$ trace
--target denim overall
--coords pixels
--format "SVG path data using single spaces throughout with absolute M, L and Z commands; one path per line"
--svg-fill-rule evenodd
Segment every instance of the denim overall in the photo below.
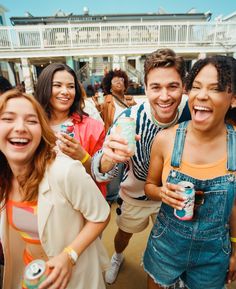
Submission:
M 204 192 L 204 203 L 197 209 L 196 216 L 193 220 L 187 221 L 180 220 L 174 216 L 174 209 L 166 204 L 162 203 L 160 211 L 149 237 L 147 247 L 144 256 L 144 269 L 156 282 L 166 288 L 175 288 L 173 284 L 175 284 L 179 277 L 189 289 L 220 289 L 224 288 L 231 250 L 231 244 L 229 236 L 229 220 L 232 208 L 234 203 L 236 191 L 236 175 L 232 172 L 236 172 L 236 133 L 231 125 L 226 125 L 227 129 L 227 170 L 230 172 L 226 175 L 206 180 L 199 180 L 182 173 L 177 169 L 180 167 L 184 145 L 187 125 L 188 121 L 180 124 L 177 130 L 172 154 L 171 165 L 174 169 L 170 171 L 167 182 L 176 184 L 181 181 L 187 181 L 193 183 L 195 190 Z

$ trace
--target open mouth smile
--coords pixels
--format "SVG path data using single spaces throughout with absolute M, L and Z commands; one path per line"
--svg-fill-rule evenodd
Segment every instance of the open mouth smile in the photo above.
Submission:
M 19 146 L 23 146 L 27 145 L 30 141 L 29 139 L 25 138 L 10 138 L 9 141 L 12 145 Z
M 196 121 L 203 121 L 207 119 L 212 114 L 212 110 L 208 107 L 199 105 L 194 105 L 193 107 L 194 113 L 194 117 Z

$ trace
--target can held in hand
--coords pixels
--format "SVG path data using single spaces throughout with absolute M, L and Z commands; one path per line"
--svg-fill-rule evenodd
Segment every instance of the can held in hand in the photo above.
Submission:
M 176 209 L 174 210 L 174 214 L 178 219 L 183 220 L 191 220 L 193 217 L 194 211 L 195 193 L 194 185 L 190 182 L 184 181 L 182 181 L 177 184 L 181 186 L 186 190 L 184 192 L 180 192 L 186 197 L 186 200 L 184 202 L 184 206 L 182 210 L 178 210 Z
M 61 125 L 60 132 L 64 133 L 72 137 L 74 137 L 75 133 L 74 132 L 74 126 L 73 122 L 69 121 L 66 122 Z
M 136 124 L 134 118 L 128 117 L 119 117 L 114 126 L 115 132 L 128 141 L 128 146 L 134 154 L 135 151 L 136 143 L 135 137 L 136 133 Z
M 47 278 L 50 273 L 50 270 L 45 261 L 38 259 L 37 259 L 28 264 L 25 269 L 24 274 L 24 286 L 28 289 L 37 289 L 40 284 Z

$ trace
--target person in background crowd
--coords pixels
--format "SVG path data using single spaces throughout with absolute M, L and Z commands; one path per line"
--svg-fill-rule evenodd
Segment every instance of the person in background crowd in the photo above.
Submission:
M 86 89 L 86 93 L 87 97 L 93 97 L 95 95 L 95 91 L 92 85 L 90 84 L 88 84 Z
M 111 268 L 106 273 L 105 278 L 107 283 L 113 283 L 116 279 L 120 267 L 124 259 L 123 252 L 128 245 L 129 241 L 133 234 L 143 231 L 148 225 L 150 217 L 155 218 L 160 206 L 160 202 L 153 201 L 147 198 L 144 193 L 144 187 L 147 175 L 149 164 L 150 152 L 153 140 L 157 133 L 161 130 L 182 121 L 190 118 L 187 102 L 187 97 L 182 97 L 183 89 L 183 83 L 185 76 L 185 64 L 183 59 L 175 54 L 174 50 L 168 49 L 160 49 L 147 56 L 144 66 L 145 76 L 145 90 L 148 101 L 136 106 L 127 109 L 122 113 L 120 117 L 126 116 L 134 118 L 136 123 L 136 134 L 140 136 L 140 140 L 136 142 L 136 148 L 134 156 L 128 148 L 127 142 L 119 135 L 114 133 L 108 133 L 102 150 L 95 155 L 92 162 L 92 171 L 97 180 L 104 181 L 109 181 L 116 175 L 118 163 L 124 163 L 124 168 L 119 192 L 120 198 L 118 203 L 122 205 L 117 212 L 118 214 L 117 218 L 118 230 L 114 239 L 115 251 L 111 260 Z
M 105 94 L 104 103 L 101 104 L 97 101 L 99 100 L 98 95 L 98 91 L 93 98 L 95 102 L 97 108 L 100 112 L 105 124 L 105 128 L 106 132 L 107 132 L 113 123 L 115 119 L 119 116 L 122 111 L 128 107 L 135 105 L 136 103 L 132 95 L 125 95 L 125 91 L 127 90 L 128 86 L 128 77 L 125 71 L 119 69 L 115 69 L 108 72 L 105 76 L 102 81 L 102 86 Z M 110 182 L 107 185 L 107 194 L 106 198 L 110 205 L 117 200 L 122 173 L 123 168 L 122 165 L 119 169 L 118 175 Z
M 144 256 L 144 268 L 148 275 L 148 289 L 168 288 L 181 278 L 187 288 L 201 289 L 206 288 L 223 289 L 226 281 L 230 283 L 236 279 L 236 160 L 236 134 L 235 127 L 226 123 L 227 115 L 236 103 L 236 95 L 232 89 L 232 81 L 236 82 L 236 79 L 232 79 L 232 60 L 226 56 L 213 56 L 197 61 L 190 72 L 186 81 L 186 87 L 189 97 L 189 104 L 192 120 L 175 126 L 159 133 L 153 143 L 151 153 L 149 170 L 145 188 L 146 195 L 154 201 L 163 201 L 157 219 L 151 232 Z M 195 194 L 195 202 L 192 216 L 187 214 L 187 208 L 194 199 L 190 201 L 183 195 L 184 189 L 178 182 L 185 181 L 194 184 Z
M 0 95 L 9 90 L 13 88 L 9 81 L 4 77 L 2 76 L 0 76 Z
M 119 116 L 122 111 L 128 107 L 135 105 L 136 103 L 132 95 L 124 95 L 128 87 L 128 77 L 125 71 L 118 69 L 109 71 L 105 76 L 102 81 L 102 86 L 105 96 L 103 104 L 99 104 L 97 99 L 98 93 L 94 99 L 97 108 L 100 112 L 105 124 L 105 128 L 106 132 L 107 132 L 113 123 L 114 120 Z
M 34 97 L 16 90 L 10 90 L 2 95 L 0 99 L 0 172 L 1 188 L 0 201 L 1 205 L 0 232 L 5 259 L 3 289 L 10 289 L 26 288 L 23 280 L 23 273 L 25 266 L 33 260 L 40 259 L 45 261 L 50 269 L 50 273 L 46 280 L 37 288 L 41 289 L 51 288 L 58 289 L 105 289 L 102 273 L 102 269 L 107 263 L 108 257 L 99 237 L 109 221 L 109 207 L 91 177 L 85 170 L 81 163 L 62 154 L 55 154 L 56 138 L 48 123 L 46 115 L 41 107 Z
M 105 135 L 104 127 L 102 123 L 88 116 L 88 114 L 83 111 L 84 103 L 80 86 L 75 73 L 68 65 L 60 63 L 53 63 L 44 68 L 40 75 L 37 83 L 35 96 L 36 98 L 45 110 L 49 118 L 50 125 L 57 134 L 57 136 L 60 142 L 58 145 L 60 149 L 63 153 L 76 160 L 80 160 L 88 173 L 90 173 L 91 167 L 91 158 L 102 146 L 104 141 Z M 61 127 L 69 122 L 72 122 L 72 130 L 73 136 L 61 132 Z M 104 196 L 106 195 L 106 184 L 102 183 L 98 185 Z
M 94 90 L 95 92 L 99 90 L 101 87 L 101 82 L 99 81 L 95 81 L 94 86 Z
M 22 92 L 25 92 L 25 82 L 23 81 L 19 84 L 18 84 L 16 88 Z
M 97 109 L 96 108 L 94 101 L 93 102 L 92 98 L 87 97 L 86 91 L 85 90 L 82 84 L 79 81 L 79 85 L 81 90 L 81 94 L 83 98 L 84 102 L 83 111 L 87 113 L 90 117 L 95 119 L 101 122 L 102 122 L 103 125 L 104 123 Z

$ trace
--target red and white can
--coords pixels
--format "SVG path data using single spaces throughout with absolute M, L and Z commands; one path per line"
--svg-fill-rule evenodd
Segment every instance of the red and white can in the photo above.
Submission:
M 74 132 L 74 126 L 73 122 L 69 121 L 66 122 L 61 125 L 60 132 L 64 133 L 72 137 L 74 137 L 75 133 Z

